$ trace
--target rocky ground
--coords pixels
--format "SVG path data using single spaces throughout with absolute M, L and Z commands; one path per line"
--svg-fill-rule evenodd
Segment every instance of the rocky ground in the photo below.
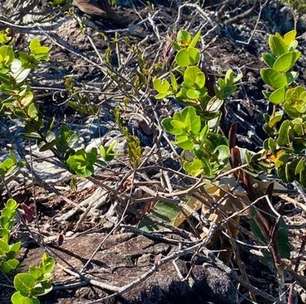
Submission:
M 113 10 L 120 22 L 91 17 L 67 6 L 53 8 L 40 1 L 29 1 L 33 6 L 21 9 L 20 1 L 5 1 L 0 12 L 0 28 L 10 28 L 18 38 L 18 48 L 24 47 L 30 37 L 38 36 L 52 48 L 50 60 L 30 75 L 37 102 L 46 117 L 55 117 L 55 129 L 66 124 L 80 135 L 79 146 L 95 146 L 117 140 L 118 157 L 97 172 L 93 178 L 77 180 L 58 162 L 51 152 L 41 152 L 35 142 L 22 139 L 23 127 L 16 121 L 0 117 L 0 158 L 4 157 L 11 146 L 15 149 L 20 159 L 25 158 L 30 165 L 19 169 L 1 190 L 1 202 L 12 196 L 18 201 L 24 213 L 33 215 L 20 221 L 14 236 L 23 240 L 22 268 L 37 263 L 43 251 L 48 251 L 57 261 L 53 292 L 41 299 L 41 303 L 248 303 L 290 303 L 306 303 L 306 253 L 301 244 L 306 232 L 305 202 L 292 186 L 284 186 L 274 197 L 282 202 L 282 214 L 289 228 L 289 236 L 292 249 L 292 260 L 283 263 L 295 263 L 299 259 L 299 269 L 294 273 L 287 271 L 282 287 L 286 300 L 279 295 L 280 280 L 271 265 L 263 261 L 260 251 L 247 236 L 248 224 L 242 215 L 239 223 L 241 230 L 237 236 L 237 243 L 222 236 L 223 228 L 219 227 L 210 242 L 204 242 L 203 233 L 212 230 L 212 226 L 198 219 L 206 216 L 207 208 L 195 208 L 195 214 L 175 227 L 165 224 L 154 232 L 141 229 L 145 217 L 160 195 L 173 200 L 184 200 L 193 196 L 188 189 L 198 181 L 187 178 L 183 173 L 167 137 L 161 134 L 160 120 L 184 106 L 175 100 L 156 102 L 152 89 L 145 86 L 144 78 L 151 77 L 152 65 L 160 64 L 159 75 L 167 71 L 173 56 L 167 47 L 178 27 L 202 32 L 202 51 L 205 67 L 211 79 L 223 74 L 229 67 L 244 74 L 238 91 L 225 105 L 221 127 L 226 135 L 232 123 L 238 123 L 237 139 L 240 147 L 258 152 L 266 136 L 263 130 L 264 114 L 272 111 L 262 94 L 263 84 L 258 71 L 263 65 L 260 56 L 267 48 L 267 35 L 276 31 L 284 33 L 292 29 L 297 21 L 299 49 L 305 55 L 298 63 L 300 85 L 306 85 L 306 17 L 273 0 L 260 1 L 207 1 L 203 4 L 187 6 L 181 1 L 157 1 L 153 4 L 123 2 Z M 121 109 L 121 118 L 131 133 L 139 138 L 143 151 L 143 164 L 135 175 L 128 162 L 126 140 L 116 122 L 114 110 Z M 8 303 L 12 289 L 0 287 L 0 303 Z M 73 91 L 67 88 L 67 81 L 73 81 Z M 184 191 L 183 196 L 177 192 Z

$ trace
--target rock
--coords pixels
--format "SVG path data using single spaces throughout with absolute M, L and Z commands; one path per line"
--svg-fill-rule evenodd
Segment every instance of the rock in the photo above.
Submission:
M 146 280 L 140 282 L 133 288 L 108 302 L 100 303 L 160 304 L 211 303 L 235 303 L 235 289 L 229 277 L 226 273 L 212 265 L 203 263 L 203 259 L 197 259 L 187 280 L 181 281 L 177 271 L 172 262 L 164 264 L 152 275 Z M 156 242 L 143 236 L 136 236 L 130 233 L 114 235 L 107 239 L 88 267 L 87 272 L 92 278 L 118 287 L 122 287 L 137 279 L 151 268 L 157 256 L 165 256 L 174 250 L 179 250 L 173 245 Z M 64 260 L 76 269 L 81 269 L 105 235 L 101 234 L 92 234 L 90 235 L 83 235 L 73 239 L 66 240 L 61 247 L 52 246 L 52 250 L 56 255 L 57 262 L 66 267 Z M 42 300 L 41 303 L 48 304 L 54 304 L 83 303 L 87 300 L 92 300 L 102 298 L 107 295 L 106 292 L 95 287 L 87 286 L 77 290 L 56 290 Z M 37 263 L 42 253 L 42 249 L 31 249 L 22 266 L 24 268 Z M 78 279 L 67 274 L 58 266 L 55 273 L 55 283 L 71 280 L 78 281 Z M 184 260 L 179 258 L 176 262 L 179 270 L 183 277 L 187 276 L 190 267 L 188 259 Z

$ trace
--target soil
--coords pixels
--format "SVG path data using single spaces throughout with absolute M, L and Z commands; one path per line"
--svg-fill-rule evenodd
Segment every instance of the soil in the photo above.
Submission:
M 177 171 L 181 166 L 164 138 L 157 142 L 161 150 L 148 157 L 148 169 L 141 173 L 136 186 L 126 176 L 131 170 L 126 155 L 99 170 L 96 179 L 104 182 L 105 188 L 90 180 L 79 180 L 75 190 L 73 177 L 47 152 L 41 152 L 33 141 L 28 143 L 34 156 L 35 182 L 25 168 L 2 192 L 1 204 L 12 194 L 22 207 L 21 221 L 14 235 L 15 239 L 22 239 L 24 247 L 21 269 L 26 270 L 30 265 L 37 264 L 44 250 L 48 252 L 57 260 L 53 291 L 40 299 L 43 304 L 94 303 L 168 304 L 177 303 L 248 303 L 256 296 L 256 303 L 270 303 L 266 296 L 277 298 L 278 278 L 273 267 L 255 250 L 250 254 L 249 248 L 236 243 L 242 266 L 235 263 L 229 242 L 221 236 L 222 227 L 218 229 L 217 241 L 206 250 L 189 252 L 160 265 L 161 259 L 201 240 L 201 232 L 191 219 L 175 229 L 146 234 L 136 226 L 155 202 L 148 194 L 147 190 L 164 193 L 160 180 L 164 180 L 158 165 Z M 133 2 L 134 7 L 123 1 L 115 11 L 120 18 L 129 18 L 129 23 L 124 25 L 87 16 L 76 10 L 78 18 L 64 13 L 64 9 L 54 8 L 55 16 L 49 23 L 50 31 L 39 31 L 46 44 L 53 44 L 50 61 L 33 73 L 31 81 L 40 107 L 48 119 L 55 117 L 55 129 L 66 123 L 82 137 L 81 145 L 110 142 L 116 138 L 121 156 L 127 151 L 127 145 L 115 120 L 114 108 L 122 108 L 121 117 L 130 132 L 138 137 L 145 152 L 156 146 L 159 130 L 153 125 L 184 106 L 174 99 L 160 105 L 147 98 L 140 104 L 130 97 L 132 89 L 126 79 L 141 87 L 141 71 L 146 71 L 157 60 L 166 72 L 171 63 L 171 55 L 155 59 L 156 52 L 164 48 L 175 27 L 179 1 L 155 1 L 154 5 Z M 259 70 L 263 65 L 260 56 L 267 48 L 267 34 L 277 31 L 284 33 L 293 28 L 294 20 L 290 10 L 275 0 L 267 1 L 261 13 L 259 4 L 245 17 L 240 13 L 253 7 L 251 1 L 233 1 L 207 1 L 203 9 L 210 20 L 206 23 L 190 9 L 183 9 L 179 26 L 194 29 L 217 26 L 210 32 L 202 29 L 204 66 L 210 78 L 217 78 L 230 68 L 243 73 L 243 79 L 238 91 L 224 106 L 221 128 L 227 135 L 231 124 L 238 123 L 237 139 L 239 147 L 259 151 L 266 136 L 262 128 L 266 114 L 272 112 L 272 108 L 262 96 L 264 85 L 259 76 Z M 305 232 L 305 209 L 293 207 L 293 203 L 279 199 L 283 215 L 290 228 L 289 235 L 294 257 L 303 256 L 298 276 L 288 272 L 288 278 L 284 278 L 286 290 L 295 284 L 294 303 L 305 303 L 305 248 L 299 253 L 302 236 Z M 10 120 L 0 118 L 0 145 L 5 153 L 9 145 L 23 144 L 21 126 Z M 300 49 L 305 57 L 298 62 L 299 84 L 306 85 L 306 16 L 296 15 Z M 71 92 L 67 92 L 65 82 L 69 77 L 82 90 L 81 103 L 93 107 L 94 114 L 81 114 L 67 102 Z M 97 62 L 97 53 L 102 54 L 106 67 L 110 66 L 124 75 L 117 86 L 109 84 L 104 70 L 89 62 Z M 13 27 L 21 49 L 37 29 L 31 25 L 26 29 Z M 175 175 L 170 178 L 178 190 L 188 188 L 191 182 L 188 178 Z M 0 287 L 0 303 L 8 304 L 13 289 Z M 134 285 L 118 294 L 110 288 L 101 288 L 101 283 L 114 287 L 123 287 L 135 281 Z M 160 13 L 153 23 L 140 21 L 156 12 Z M 137 202 L 125 211 L 130 191 Z M 7 3 L 5 14 L 13 17 L 14 7 Z M 243 283 L 237 281 L 237 273 L 249 276 Z M 249 246 L 253 245 L 242 232 L 240 236 Z M 250 228 L 242 216 L 241 224 L 245 230 Z M 42 4 L 37 9 L 44 15 L 47 8 Z M 259 290 L 249 295 L 250 284 Z M 115 184 L 117 193 L 105 190 Z M 289 195 L 294 188 L 286 185 L 285 192 Z M 145 279 L 140 279 L 153 268 L 157 268 Z M 8 278 L 1 278 L 1 283 L 6 284 Z M 203 206 L 196 211 L 205 213 Z M 82 275 L 77 274 L 86 265 Z M 124 213 L 124 219 L 116 226 Z M 97 253 L 91 258 L 97 248 Z

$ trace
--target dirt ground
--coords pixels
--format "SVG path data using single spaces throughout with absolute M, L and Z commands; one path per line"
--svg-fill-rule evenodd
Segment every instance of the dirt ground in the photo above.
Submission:
M 200 29 L 202 34 L 203 69 L 207 71 L 208 83 L 221 75 L 229 68 L 244 74 L 236 94 L 225 103 L 221 125 L 222 131 L 227 134 L 232 124 L 237 123 L 237 146 L 258 152 L 266 136 L 263 127 L 265 114 L 273 110 L 262 95 L 264 84 L 259 75 L 259 69 L 264 66 L 259 56 L 267 49 L 267 35 L 277 31 L 284 33 L 292 29 L 297 21 L 299 49 L 304 55 L 297 65 L 300 85 L 306 85 L 306 16 L 292 11 L 277 1 L 207 1 L 196 6 L 184 7 L 184 1 L 157 1 L 153 4 L 123 2 L 113 10 L 116 18 L 106 20 L 84 14 L 77 9 L 51 8 L 41 1 L 35 1 L 35 14 L 26 11 L 16 17 L 17 6 L 12 6 L 13 1 L 4 2 L 0 16 L 0 27 L 10 27 L 17 38 L 19 48 L 25 47 L 28 38 L 38 35 L 43 38 L 44 43 L 52 45 L 50 60 L 32 74 L 31 81 L 38 104 L 46 117 L 55 117 L 55 127 L 59 128 L 65 122 L 82 137 L 82 144 L 89 145 L 97 142 L 108 143 L 114 139 L 118 141 L 119 158 L 100 168 L 93 178 L 77 180 L 61 166 L 51 154 L 40 151 L 34 141 L 22 141 L 22 127 L 15 122 L 0 116 L 0 145 L 4 154 L 10 145 L 19 146 L 32 153 L 31 170 L 24 168 L 1 191 L 1 205 L 11 196 L 20 204 L 22 211 L 13 237 L 23 241 L 21 270 L 37 263 L 45 250 L 57 260 L 53 291 L 40 299 L 42 303 L 143 303 L 148 304 L 177 303 L 278 303 L 280 280 L 287 299 L 280 303 L 306 303 L 306 249 L 300 245 L 305 241 L 306 227 L 305 202 L 292 185 L 281 185 L 281 190 L 272 196 L 288 227 L 292 259 L 282 261 L 285 277 L 281 279 L 249 235 L 250 225 L 244 213 L 238 221 L 240 228 L 235 242 L 225 236 L 222 226 L 215 228 L 212 241 L 203 246 L 203 233 L 212 229 L 203 219 L 207 210 L 198 207 L 195 216 L 175 227 L 166 226 L 153 232 L 142 230 L 140 224 L 161 194 L 166 193 L 165 171 L 173 186 L 167 198 L 176 199 L 170 193 L 188 189 L 193 181 L 180 174 L 180 166 L 167 140 L 159 136 L 161 119 L 170 115 L 184 106 L 173 99 L 161 103 L 145 92 L 143 76 L 157 61 L 160 74 L 166 73 L 173 59 L 173 53 L 166 48 L 179 27 L 195 32 Z M 146 156 L 144 165 L 133 180 L 126 153 L 127 147 L 113 113 L 116 108 L 121 108 L 121 117 L 130 132 L 138 137 Z M 70 77 L 80 92 L 81 105 L 88 105 L 83 115 L 70 106 L 71 92 L 67 92 L 65 82 Z M 13 289 L 8 287 L 6 279 L 1 277 L 0 303 L 8 304 Z M 133 99 L 133 87 L 139 88 L 139 95 Z M 298 265 L 298 272 L 289 271 L 291 265 Z M 46 24 L 36 22 L 46 15 Z M 105 75 L 105 69 L 112 75 L 109 79 Z M 2 22 L 12 16 L 8 23 Z

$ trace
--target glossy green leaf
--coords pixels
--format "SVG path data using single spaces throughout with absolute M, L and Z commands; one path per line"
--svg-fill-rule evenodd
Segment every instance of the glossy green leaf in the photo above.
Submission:
M 280 56 L 288 51 L 288 47 L 285 43 L 283 39 L 279 33 L 274 34 L 276 35 L 269 35 L 268 43 L 273 55 L 277 57 Z
M 164 118 L 162 122 L 163 128 L 169 133 L 173 135 L 182 135 L 184 132 L 185 134 L 184 127 L 185 129 L 185 124 L 180 121 L 181 120 L 177 120 L 170 118 Z
M 277 104 L 282 104 L 284 102 L 285 96 L 286 91 L 284 87 L 277 89 L 270 94 L 269 97 L 269 101 L 274 104 L 279 105 Z
M 26 111 L 28 116 L 33 119 L 37 119 L 38 117 L 38 110 L 35 104 L 36 103 L 30 103 L 27 108 Z
M 115 148 L 116 150 L 117 142 L 115 141 L 113 141 L 106 147 L 102 145 L 99 146 L 99 153 L 101 157 L 102 157 L 104 161 L 108 162 L 114 159 L 114 158 L 116 154 Z
M 295 169 L 295 175 L 298 175 L 302 173 L 306 167 L 306 163 L 305 159 L 301 158 L 298 163 Z
M 192 176 L 199 176 L 203 171 L 203 164 L 201 160 L 197 158 L 194 158 L 191 162 L 185 161 L 183 164 L 184 170 L 189 174 Z
M 227 162 L 227 161 L 229 158 L 229 147 L 226 145 L 219 145 L 214 151 L 213 153 L 218 155 L 218 161 L 221 162 Z
M 199 115 L 197 115 L 196 110 L 194 107 L 189 106 L 184 108 L 181 113 L 181 117 L 185 124 L 187 130 L 192 132 L 195 135 L 199 133 L 201 128 L 201 120 Z
M 190 66 L 188 67 L 187 67 L 184 73 L 184 85 L 190 88 L 194 86 L 199 89 L 203 88 L 205 84 L 205 74 L 196 66 Z
M 270 116 L 268 123 L 268 126 L 271 128 L 275 127 L 277 123 L 281 121 L 283 117 L 283 111 L 278 111 L 274 113 Z
M 160 93 L 166 93 L 168 92 L 170 88 L 170 84 L 169 83 L 166 79 L 162 79 L 156 78 L 155 80 L 154 78 L 153 85 L 155 90 Z
M 289 259 L 290 257 L 290 251 L 291 253 L 289 239 L 288 227 L 283 218 L 280 218 L 277 229 L 277 244 L 279 255 L 283 258 Z
M 75 149 L 77 145 L 79 138 L 79 137 L 75 131 L 71 130 L 68 126 L 64 125 L 60 128 L 59 132 L 56 137 L 55 142 L 56 146 L 59 151 L 59 152 L 64 154 L 72 149 Z
M 9 252 L 9 245 L 7 241 L 8 240 L 2 239 L 0 239 L 0 256 L 3 255 L 4 255 Z
M 24 296 L 18 291 L 17 291 L 12 295 L 11 300 L 12 304 L 40 304 L 40 301 L 36 298 L 32 298 Z
M 271 68 L 272 68 L 274 63 L 276 59 L 271 53 L 267 52 L 263 54 L 262 57 L 262 58 L 267 65 Z
M 31 53 L 32 56 L 37 60 L 48 60 L 49 58 L 49 54 L 50 48 L 42 45 L 40 40 L 37 38 L 33 38 L 35 39 L 32 39 L 29 46 Z
M 288 32 L 283 36 L 283 40 L 285 43 L 289 48 L 295 48 L 297 44 L 296 41 L 296 37 L 297 33 L 296 30 L 293 30 Z
M 14 285 L 15 289 L 21 293 L 21 295 L 25 296 L 29 296 L 31 295 L 31 291 L 35 286 L 36 282 L 32 275 L 31 275 L 28 273 L 18 273 L 14 278 Z
M 173 92 L 175 93 L 177 92 L 179 88 L 175 75 L 172 73 L 170 73 L 171 84 Z
M 4 176 L 5 175 L 9 173 L 14 168 L 15 168 L 17 163 L 15 155 L 12 154 L 6 158 L 1 162 L 0 163 L 0 175 Z
M 289 52 L 282 55 L 276 59 L 273 65 L 273 69 L 276 71 L 281 72 L 286 72 L 290 70 L 294 65 L 299 58 L 301 54 L 300 52 L 296 51 L 291 51 L 293 52 Z
M 161 223 L 171 224 L 176 217 L 180 211 L 180 209 L 178 205 L 173 203 L 161 201 L 158 201 L 150 212 L 150 213 L 146 214 L 138 225 L 139 229 L 143 230 L 144 231 L 154 231 L 159 230 L 164 228 L 163 224 Z
M 199 90 L 193 89 L 188 89 L 186 92 L 186 96 L 190 99 L 199 99 L 201 95 L 201 92 Z
M 13 258 L 11 259 L 9 259 L 3 262 L 1 266 L 1 270 L 5 273 L 7 274 L 12 271 L 16 269 L 19 264 L 19 261 L 17 259 Z
M 193 149 L 194 145 L 192 141 L 191 142 L 191 138 L 186 135 L 180 135 L 176 136 L 175 144 L 184 150 L 188 150 L 191 151 Z
M 191 47 L 195 48 L 200 40 L 201 38 L 201 33 L 199 30 L 192 39 L 189 45 L 189 47 Z
M 159 93 L 154 97 L 157 99 L 163 99 L 169 95 L 171 94 L 171 88 L 169 83 L 167 80 L 163 79 L 156 78 L 153 82 L 154 89 Z
M 288 89 L 286 93 L 284 106 L 287 113 L 288 114 L 292 117 L 298 117 L 302 114 L 306 113 L 306 90 L 303 86 L 299 86 L 294 88 Z
M 282 146 L 284 146 L 289 145 L 290 141 L 290 137 L 291 123 L 289 120 L 285 120 L 281 125 L 279 130 L 279 134 L 277 139 L 277 143 Z
M 199 49 L 195 48 L 184 48 L 186 49 L 182 49 L 177 53 L 176 57 L 176 61 L 177 65 L 181 67 L 185 67 L 195 65 L 197 65 L 200 59 L 200 53 Z
M 0 47 L 0 67 L 2 63 L 2 65 L 9 66 L 13 60 L 15 56 L 14 57 L 14 52 L 12 47 L 7 45 L 4 45 Z
M 10 41 L 11 37 L 9 35 L 8 31 L 4 30 L 2 31 L 0 31 L 0 45 L 6 44 L 6 43 Z
M 185 47 L 189 46 L 190 43 L 192 39 L 192 37 L 190 33 L 188 31 L 180 30 L 177 35 L 177 39 L 176 40 L 179 46 L 181 47 Z
M 260 72 L 261 76 L 265 83 L 266 83 L 272 87 L 272 88 L 276 89 L 284 87 L 286 87 L 288 84 L 287 78 L 285 74 L 278 72 L 272 69 L 268 68 L 269 69 L 261 69 Z
M 18 106 L 19 104 L 22 108 L 26 108 L 27 107 L 33 102 L 34 96 L 32 91 L 27 89 L 23 91 L 18 99 Z
M 91 176 L 94 172 L 94 165 L 97 159 L 97 150 L 93 148 L 90 152 L 86 152 L 84 149 L 80 149 L 74 153 L 69 156 L 66 162 L 67 165 L 70 171 L 76 174 L 76 175 L 86 177 Z

